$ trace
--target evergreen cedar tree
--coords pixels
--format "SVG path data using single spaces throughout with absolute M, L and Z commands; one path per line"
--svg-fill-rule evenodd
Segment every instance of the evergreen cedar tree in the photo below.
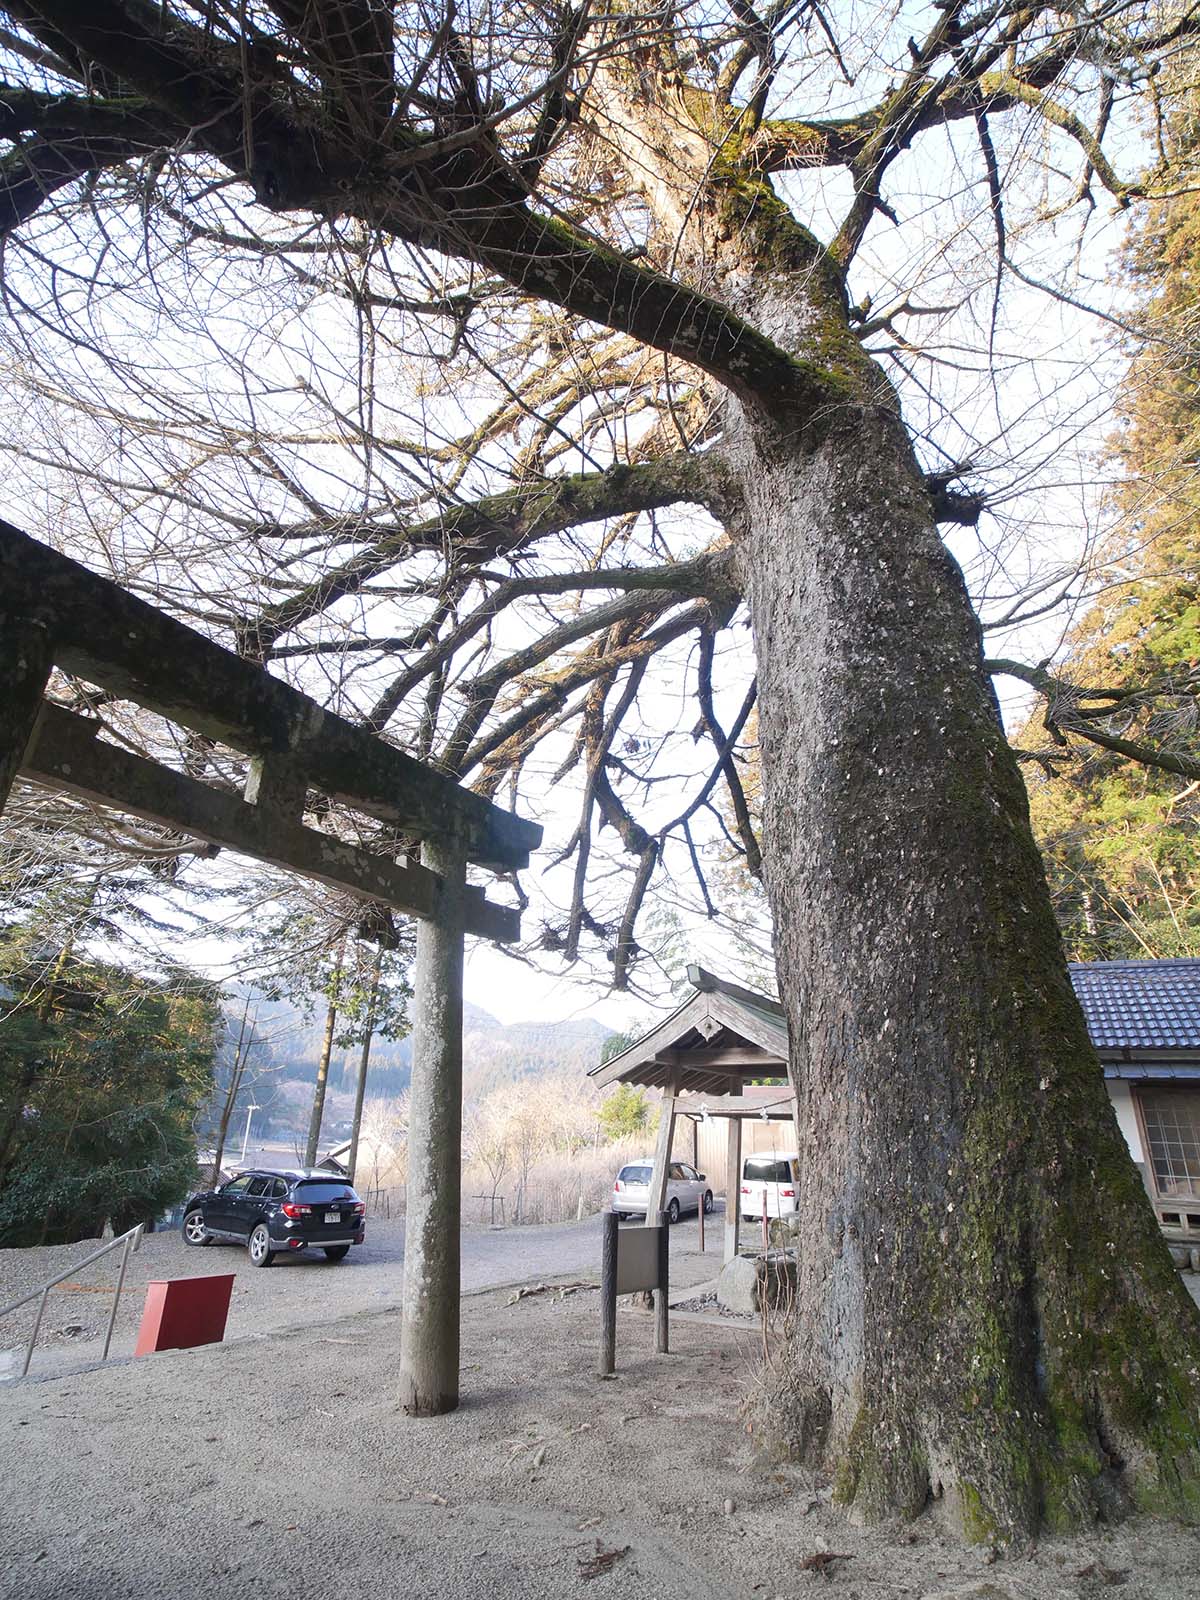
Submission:
M 154 983 L 106 963 L 77 958 L 56 941 L 47 945 L 36 913 L 30 923 L 0 933 L 0 981 L 8 996 L 0 1022 L 0 1247 L 66 1243 L 98 1236 L 107 1219 L 118 1233 L 158 1215 L 190 1194 L 196 1183 L 195 1119 L 210 1095 L 220 1010 L 216 988 L 183 972 Z
M 741 0 L 716 17 L 700 8 L 398 8 L 363 0 L 238 8 L 123 0 L 10 0 L 0 227 L 19 238 L 71 200 L 146 205 L 169 175 L 176 207 L 218 178 L 242 178 L 262 208 L 307 225 L 352 223 L 382 241 L 474 266 L 480 282 L 558 310 L 570 340 L 597 324 L 660 364 L 681 397 L 669 423 L 611 466 L 533 478 L 474 506 L 461 503 L 244 622 L 242 647 L 257 653 L 423 541 L 494 561 L 562 531 L 682 503 L 705 508 L 727 534 L 701 557 L 648 578 L 610 567 L 604 669 L 558 682 L 483 734 L 503 681 L 482 682 L 445 763 L 488 787 L 537 718 L 597 671 L 637 670 L 666 634 L 710 639 L 744 601 L 754 631 L 763 768 L 763 853 L 805 1145 L 796 1339 L 769 1412 L 778 1446 L 833 1475 L 839 1501 L 862 1519 L 915 1514 L 935 1495 L 974 1541 L 1017 1541 L 1136 1505 L 1193 1518 L 1200 1514 L 1198 1318 L 1172 1267 L 1116 1125 L 1069 981 L 1017 765 L 1001 730 L 976 618 L 936 523 L 975 516 L 979 502 L 958 484 L 924 477 L 889 378 L 863 347 L 870 311 L 850 305 L 845 276 L 906 152 L 935 160 L 956 131 L 979 148 L 978 182 L 1004 241 L 1003 181 L 993 130 L 1039 122 L 1057 158 L 1085 164 L 1081 198 L 1139 199 L 1102 148 L 1115 87 L 1191 38 L 1200 18 L 1139 4 L 1113 14 L 940 0 L 921 39 L 895 27 L 896 63 L 876 102 L 847 117 L 804 116 L 809 66 L 843 60 L 836 15 L 817 6 L 759 11 Z M 632 925 L 658 849 L 608 783 L 602 698 L 587 769 L 596 808 L 639 862 L 613 951 L 619 983 L 637 954 Z M 798 171 L 839 175 L 850 198 L 831 244 L 822 244 L 771 180 Z M 665 589 L 688 604 L 656 632 L 641 627 Z
M 1166 736 L 1178 748 L 1196 744 L 1196 689 L 1200 679 L 1200 511 L 1195 473 L 1199 371 L 1195 331 L 1200 310 L 1200 204 L 1183 183 L 1179 192 L 1146 208 L 1130 238 L 1125 257 L 1131 283 L 1141 302 L 1138 351 L 1118 406 L 1122 423 L 1111 444 L 1124 470 L 1117 524 L 1102 553 L 1103 592 L 1075 629 L 1052 691 L 1017 738 L 1019 746 L 1039 749 L 1049 759 L 1027 767 L 1032 815 L 1069 956 L 1081 960 L 1192 957 L 1200 953 L 1200 790 L 1196 780 L 1097 745 L 1075 731 L 1089 690 L 1101 685 L 1113 698 L 1092 698 L 1090 709 L 1139 744 Z M 1171 152 L 1183 164 L 1195 151 L 1194 93 L 1183 93 L 1168 129 Z

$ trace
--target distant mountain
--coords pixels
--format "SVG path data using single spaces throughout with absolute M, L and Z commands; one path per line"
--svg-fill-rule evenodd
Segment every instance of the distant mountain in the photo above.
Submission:
M 464 1074 L 469 1088 L 476 1090 L 541 1072 L 566 1071 L 582 1074 L 599 1062 L 603 1045 L 614 1030 L 592 1017 L 551 1023 L 533 1021 L 504 1025 L 479 1008 L 467 1005 L 464 1017 Z
M 533 1021 L 504 1025 L 483 1009 L 468 1003 L 464 1008 L 464 1071 L 473 1089 L 514 1080 L 530 1074 L 555 1071 L 584 1072 L 599 1061 L 604 1042 L 614 1031 L 593 1017 L 552 1023 Z M 277 1081 L 314 1081 L 323 1040 L 324 1014 L 319 1009 L 309 1018 L 294 1004 L 250 995 L 250 1016 L 255 1019 L 254 1043 L 249 1058 L 250 1077 L 266 1073 Z M 394 1041 L 378 1038 L 372 1043 L 368 1092 L 371 1097 L 396 1095 L 408 1087 L 412 1063 L 412 1040 L 408 1037 Z M 335 1047 L 330 1073 L 331 1087 L 349 1087 L 356 1077 L 360 1046 Z M 245 998 L 225 1006 L 229 1029 L 222 1054 L 233 1057 Z

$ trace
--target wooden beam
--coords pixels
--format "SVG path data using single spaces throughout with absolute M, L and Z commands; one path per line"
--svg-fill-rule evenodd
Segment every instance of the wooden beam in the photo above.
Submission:
M 740 1045 L 715 1048 L 668 1048 L 657 1051 L 654 1060 L 661 1065 L 688 1070 L 723 1069 L 752 1069 L 755 1075 L 784 1076 L 787 1064 L 784 1059 L 755 1045 Z
M 97 738 L 98 724 L 47 702 L 21 767 L 24 776 L 180 832 L 327 883 L 364 899 L 380 902 L 406 914 L 426 919 L 438 914 L 440 887 L 438 876 L 418 864 L 402 864 L 286 819 L 275 810 L 259 806 Z M 504 943 L 520 937 L 519 912 L 489 903 L 478 887 L 465 890 L 467 932 Z
M 456 836 L 465 841 L 468 861 L 504 870 L 523 867 L 541 840 L 542 828 L 496 806 L 369 732 L 322 708 L 317 702 L 239 656 L 0 519 L 0 641 L 18 626 L 44 625 L 51 637 L 54 663 L 113 694 L 155 710 L 168 719 L 252 756 L 289 758 L 305 784 L 418 838 Z

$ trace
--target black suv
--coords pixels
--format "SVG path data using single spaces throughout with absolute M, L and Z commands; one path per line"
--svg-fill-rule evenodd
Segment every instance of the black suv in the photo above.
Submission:
M 342 1261 L 352 1245 L 364 1242 L 365 1206 L 348 1182 L 318 1168 L 280 1171 L 258 1170 L 243 1172 L 220 1188 L 198 1194 L 188 1202 L 182 1224 L 183 1238 L 192 1247 L 218 1242 L 246 1243 L 252 1265 L 265 1268 L 271 1265 L 275 1253 L 311 1247 L 322 1248 L 329 1261 Z

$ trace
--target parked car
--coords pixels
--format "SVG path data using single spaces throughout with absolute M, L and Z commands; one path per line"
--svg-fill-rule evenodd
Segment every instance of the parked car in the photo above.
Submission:
M 276 1253 L 297 1251 L 307 1247 L 321 1248 L 329 1261 L 342 1261 L 352 1246 L 363 1242 L 365 1230 L 365 1205 L 346 1181 L 318 1169 L 245 1171 L 217 1189 L 195 1195 L 186 1205 L 181 1230 L 186 1244 L 198 1247 L 221 1241 L 246 1245 L 252 1266 L 269 1268 Z
M 669 1223 L 677 1222 L 682 1212 L 703 1209 L 707 1214 L 713 1210 L 713 1195 L 705 1175 L 686 1163 L 674 1161 L 669 1167 L 664 1206 Z M 653 1158 L 647 1157 L 625 1165 L 616 1176 L 611 1199 L 611 1211 L 620 1218 L 639 1214 L 644 1217 L 648 1209 L 649 1189 L 653 1172 Z
M 794 1152 L 776 1153 L 772 1152 L 745 1157 L 740 1191 L 740 1210 L 743 1217 L 751 1219 L 792 1215 L 796 1213 L 799 1184 L 799 1169 L 798 1154 Z

